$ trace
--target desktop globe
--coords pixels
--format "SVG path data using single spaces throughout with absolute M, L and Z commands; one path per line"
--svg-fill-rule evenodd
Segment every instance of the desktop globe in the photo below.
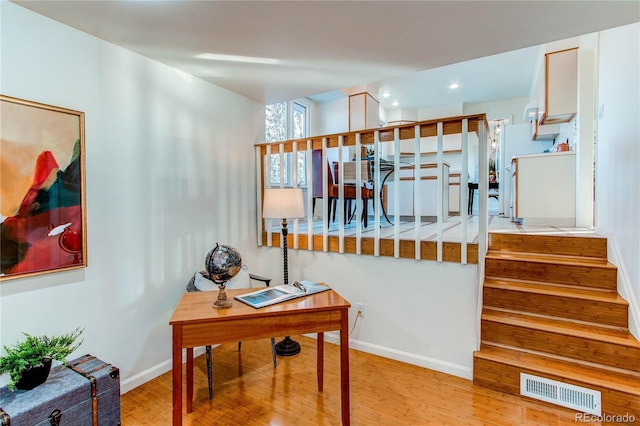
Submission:
M 205 261 L 205 267 L 209 275 L 211 280 L 219 286 L 218 299 L 214 302 L 213 307 L 220 309 L 228 308 L 232 306 L 232 302 L 227 299 L 225 288 L 226 283 L 240 272 L 242 265 L 242 258 L 239 252 L 235 249 L 227 245 L 220 245 L 216 244 L 216 247 L 211 250 L 206 256 Z

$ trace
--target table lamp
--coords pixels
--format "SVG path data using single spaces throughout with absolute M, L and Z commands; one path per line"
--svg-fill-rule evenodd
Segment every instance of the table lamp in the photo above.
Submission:
M 304 204 L 303 200 L 302 189 L 298 188 L 278 188 L 276 189 L 265 189 L 264 193 L 263 218 L 267 218 L 282 219 L 283 256 L 284 264 L 284 284 L 288 284 L 288 257 L 287 237 L 288 233 L 287 224 L 287 218 L 297 218 L 304 217 Z M 276 354 L 283 356 L 290 356 L 299 353 L 301 349 L 299 344 L 291 339 L 290 336 L 286 336 L 284 339 L 276 344 Z

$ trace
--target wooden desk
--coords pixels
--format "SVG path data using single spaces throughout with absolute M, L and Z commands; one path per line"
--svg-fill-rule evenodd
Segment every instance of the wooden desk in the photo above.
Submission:
M 173 385 L 173 425 L 182 425 L 182 348 L 186 348 L 186 412 L 193 412 L 193 348 L 197 346 L 280 336 L 317 332 L 317 370 L 318 390 L 323 391 L 323 357 L 324 331 L 340 330 L 341 395 L 342 425 L 350 425 L 350 417 L 348 311 L 350 304 L 332 289 L 328 291 L 259 309 L 255 309 L 234 299 L 232 308 L 220 310 L 211 307 L 219 292 L 201 292 L 185 293 L 175 310 L 170 321 L 173 336 L 172 351 Z M 236 295 L 253 291 L 256 289 L 227 290 L 228 297 L 232 298 Z

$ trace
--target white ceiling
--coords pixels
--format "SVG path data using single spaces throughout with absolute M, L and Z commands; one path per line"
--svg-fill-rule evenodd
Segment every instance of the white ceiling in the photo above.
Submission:
M 640 1 L 177 1 L 14 1 L 16 4 L 265 104 L 315 95 L 372 82 L 402 98 L 402 108 L 418 108 L 445 103 L 478 102 L 528 95 L 537 56 L 536 45 L 640 21 Z M 258 63 L 196 58 L 204 53 L 259 58 Z M 461 62 L 530 47 L 524 50 L 468 63 Z M 453 95 L 447 86 L 455 80 L 462 86 Z

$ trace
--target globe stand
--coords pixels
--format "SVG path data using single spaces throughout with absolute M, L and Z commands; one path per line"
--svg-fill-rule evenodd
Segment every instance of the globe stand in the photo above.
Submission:
M 227 295 L 225 290 L 226 286 L 227 285 L 223 284 L 219 285 L 219 291 L 217 299 L 213 304 L 213 307 L 217 309 L 226 309 L 231 307 L 232 305 L 232 301 L 227 299 Z
M 289 337 L 291 336 L 286 336 L 283 340 L 277 343 L 275 347 L 276 354 L 282 356 L 290 356 L 298 354 L 301 350 L 300 344 Z M 286 218 L 283 218 L 282 223 L 283 252 L 284 270 L 284 284 L 288 285 L 288 248 L 287 239 L 288 231 Z

